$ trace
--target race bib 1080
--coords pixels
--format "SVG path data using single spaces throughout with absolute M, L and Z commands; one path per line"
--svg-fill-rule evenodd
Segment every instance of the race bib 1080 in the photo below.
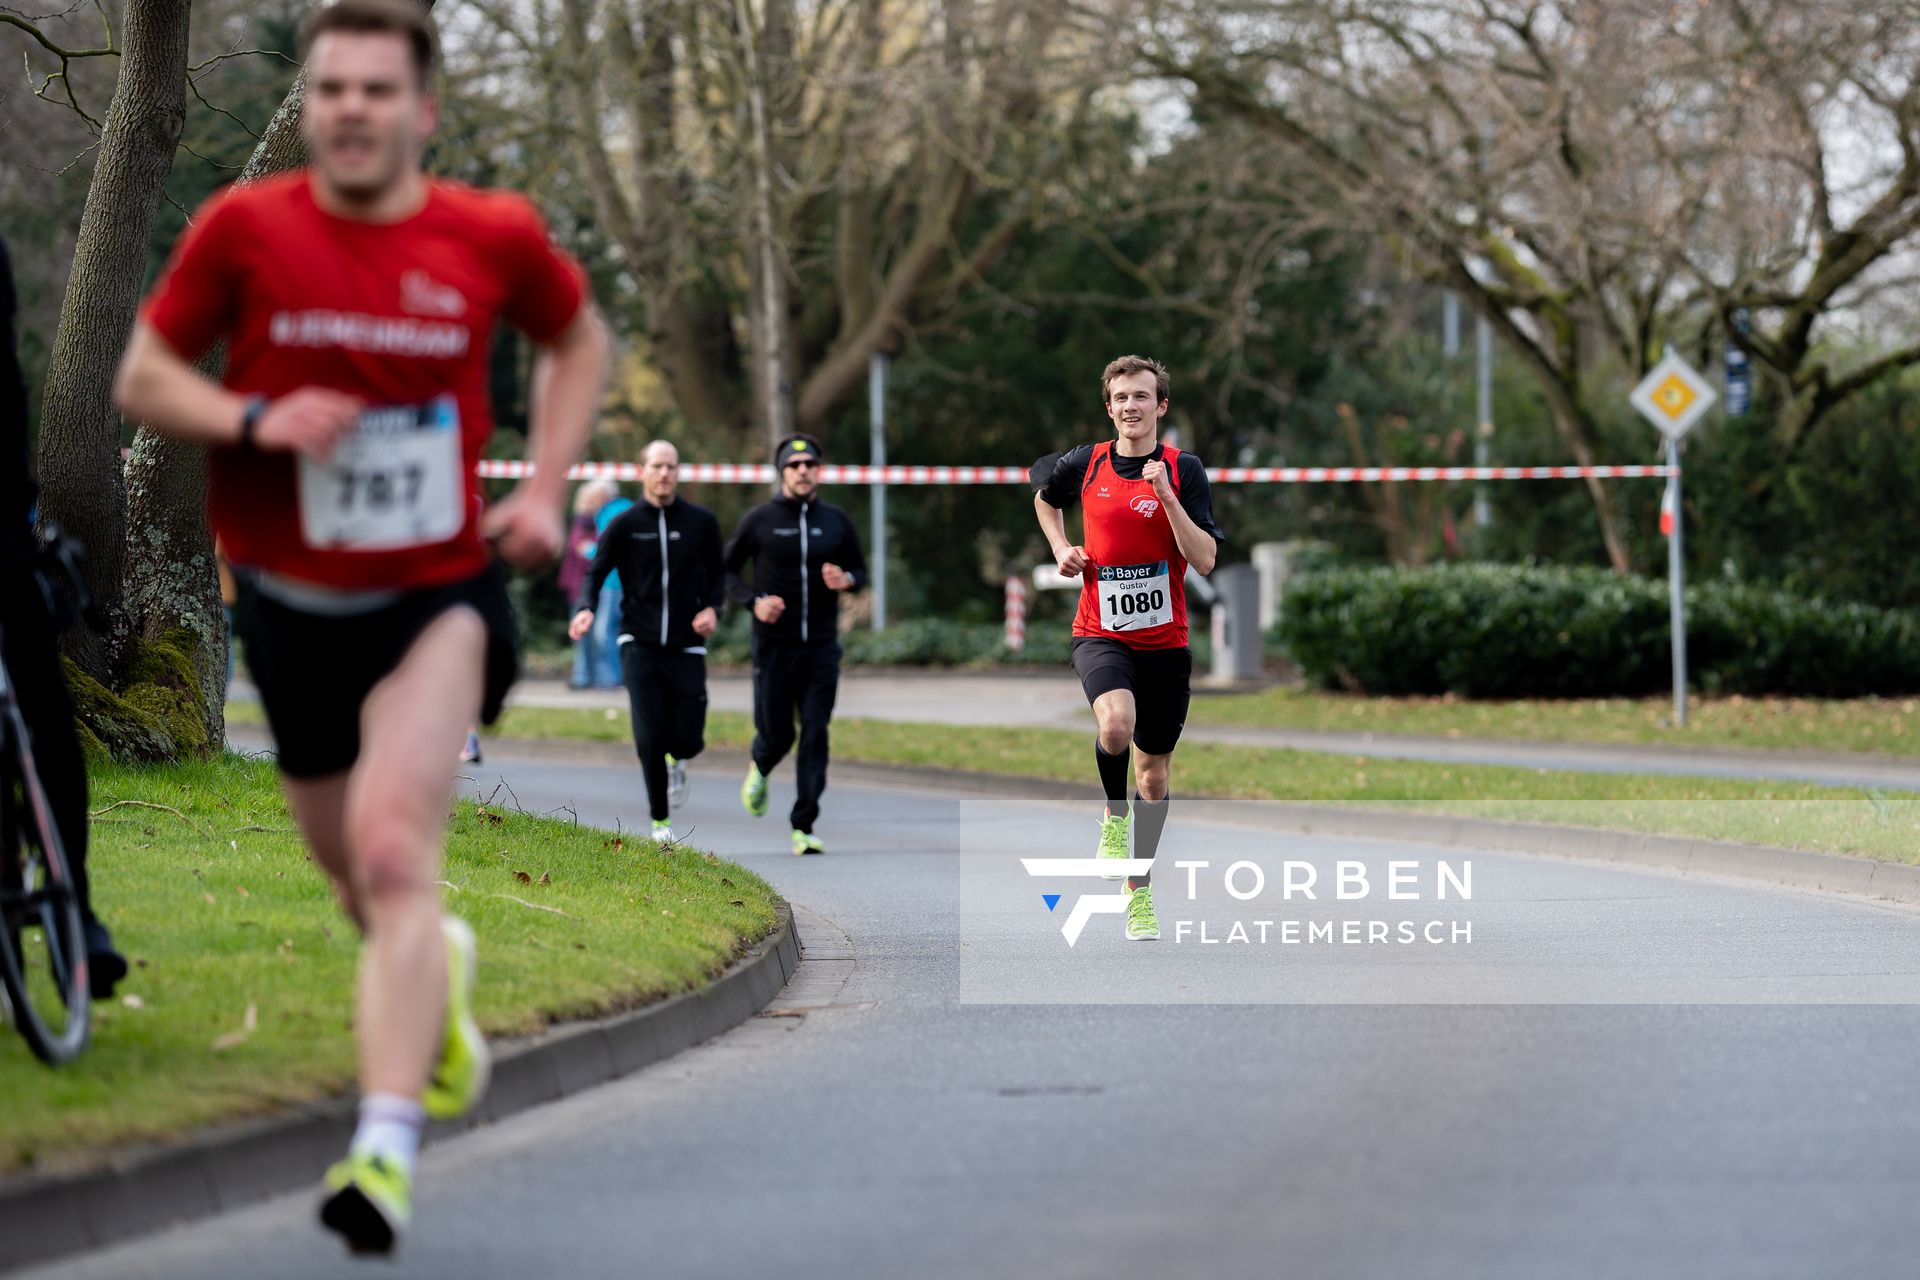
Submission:
M 452 395 L 442 395 L 423 405 L 382 406 L 364 411 L 354 432 L 343 439 L 330 462 L 321 463 L 303 455 L 299 460 L 299 498 L 302 538 L 310 547 L 367 551 L 404 549 L 444 542 L 461 532 L 466 514 L 458 409 Z
M 1101 628 L 1108 631 L 1136 631 L 1170 624 L 1173 618 L 1168 561 L 1137 565 L 1099 566 L 1097 580 Z

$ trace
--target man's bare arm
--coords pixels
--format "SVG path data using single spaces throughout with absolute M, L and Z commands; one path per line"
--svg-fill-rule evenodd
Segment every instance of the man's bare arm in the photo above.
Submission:
M 1086 551 L 1068 541 L 1065 524 L 1065 513 L 1048 502 L 1042 494 L 1035 492 L 1034 503 L 1037 519 L 1055 557 L 1057 566 L 1064 577 L 1078 576 L 1086 567 L 1087 561 Z
M 1217 544 L 1211 535 L 1199 527 L 1181 504 L 1177 500 L 1165 507 L 1181 554 L 1196 572 L 1207 575 L 1214 568 L 1217 556 Z
M 175 438 L 206 444 L 235 444 L 242 439 L 242 423 L 251 399 L 208 378 L 183 359 L 157 331 L 142 321 L 136 325 L 115 382 L 115 401 L 125 415 Z M 303 388 L 269 402 L 257 418 L 252 439 L 262 448 L 298 451 L 323 458 L 331 454 L 340 437 L 352 428 L 363 403 L 357 398 L 326 388 Z
M 535 497 L 563 506 L 567 488 L 566 471 L 579 456 L 591 434 L 611 367 L 612 338 L 597 308 L 588 302 L 555 340 L 542 348 L 534 366 L 529 406 L 531 427 L 528 456 L 535 472 L 523 486 Z
M 483 520 L 483 531 L 506 561 L 523 569 L 541 568 L 559 555 L 564 542 L 567 470 L 579 455 L 592 429 L 611 364 L 612 341 L 604 322 L 591 304 L 585 304 L 568 327 L 542 350 L 534 369 L 530 407 L 529 457 L 534 473 L 520 482 L 508 496 L 488 510 Z

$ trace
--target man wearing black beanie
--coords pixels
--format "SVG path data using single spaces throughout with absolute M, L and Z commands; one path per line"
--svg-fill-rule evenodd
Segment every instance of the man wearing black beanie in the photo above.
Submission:
M 829 750 L 828 729 L 837 692 L 841 651 L 837 636 L 839 594 L 866 586 L 867 570 L 857 530 L 842 509 L 819 500 L 817 493 L 823 452 L 811 436 L 795 435 L 781 441 L 773 454 L 781 493 L 746 513 L 724 551 L 728 595 L 754 612 L 752 639 L 755 731 L 750 766 L 741 792 L 744 808 L 756 818 L 767 813 L 767 776 L 794 745 L 796 712 L 798 717 L 797 798 L 790 815 L 792 851 L 797 855 L 824 853 L 824 846 L 812 831 L 825 785 Z M 754 564 L 751 586 L 741 574 L 748 559 Z

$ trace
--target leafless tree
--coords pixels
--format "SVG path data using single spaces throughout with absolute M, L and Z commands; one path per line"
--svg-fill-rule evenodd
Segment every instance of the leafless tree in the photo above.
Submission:
M 637 329 L 685 419 L 733 445 L 823 426 L 863 386 L 872 353 L 897 351 L 915 327 L 953 307 L 1032 217 L 1036 188 L 1067 159 L 1058 128 L 1086 110 L 1096 86 L 1086 74 L 1086 50 L 1046 0 L 702 0 L 561 0 L 550 15 L 543 0 L 486 0 L 480 6 L 499 32 L 509 33 L 523 65 L 569 129 L 576 168 L 631 281 Z
M 1735 335 L 1784 389 L 1778 421 L 1784 459 L 1814 421 L 1853 392 L 1920 359 L 1920 347 L 1900 345 L 1840 370 L 1857 346 L 1829 340 L 1911 246 L 1920 222 L 1920 49 L 1907 0 L 1841 6 L 1828 0 L 1714 0 L 1680 7 L 1652 0 L 1207 0 L 1149 0 L 1099 11 L 1137 20 L 1148 70 L 1188 86 L 1195 105 L 1245 120 L 1287 155 L 1308 162 L 1330 200 L 1426 266 L 1433 280 L 1468 296 L 1536 376 L 1575 461 L 1593 463 L 1603 409 L 1672 342 L 1702 354 L 1747 311 L 1751 331 Z M 1617 507 L 1604 481 L 1589 484 L 1603 541 L 1616 568 L 1631 567 Z
M 74 533 L 89 547 L 89 585 L 111 623 L 106 637 L 78 630 L 70 634 L 67 651 L 87 673 L 111 687 L 124 659 L 130 632 L 121 605 L 126 496 L 120 461 L 120 416 L 111 399 L 111 384 L 140 299 L 148 238 L 183 127 L 190 4 L 185 0 L 128 0 L 120 34 L 118 79 L 101 131 L 99 153 L 82 220 L 45 384 L 38 450 L 42 518 Z

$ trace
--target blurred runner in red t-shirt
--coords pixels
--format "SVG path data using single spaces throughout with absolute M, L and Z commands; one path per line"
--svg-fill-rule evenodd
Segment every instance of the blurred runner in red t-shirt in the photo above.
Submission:
M 338 0 L 308 17 L 302 130 L 312 168 L 228 191 L 207 202 L 142 310 L 117 382 L 122 410 L 161 431 L 209 445 L 210 516 L 238 580 L 236 624 L 276 742 L 289 804 L 307 842 L 366 938 L 355 1023 L 360 1042 L 361 1118 L 349 1154 L 327 1174 L 321 1217 L 355 1252 L 389 1252 L 410 1220 L 412 1173 L 424 1120 L 466 1112 L 485 1089 L 489 1058 L 470 1010 L 475 940 L 464 922 L 442 915 L 437 880 L 456 755 L 469 725 L 494 718 L 517 669 L 514 617 L 487 545 L 516 567 L 541 567 L 562 549 L 565 473 L 588 435 L 609 364 L 610 342 L 574 263 L 550 244 L 541 217 L 524 197 L 427 179 L 420 159 L 438 118 L 432 80 L 438 37 L 422 6 L 407 0 Z M 503 318 L 542 349 L 532 383 L 532 477 L 485 510 L 473 471 L 492 430 L 485 382 L 489 338 Z M 189 363 L 220 339 L 228 344 L 224 380 L 204 379 Z

